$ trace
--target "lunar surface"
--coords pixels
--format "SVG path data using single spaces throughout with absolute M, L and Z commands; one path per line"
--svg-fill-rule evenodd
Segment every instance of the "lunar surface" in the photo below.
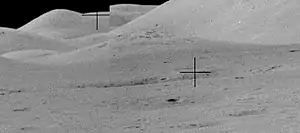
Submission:
M 18 29 L 18 30 L 25 31 L 33 33 L 40 35 L 57 39 L 70 39 L 88 35 L 98 33 L 104 33 L 109 31 L 109 17 L 107 16 L 100 16 L 98 26 L 99 24 L 99 30 L 96 30 L 96 24 L 95 17 L 91 16 L 83 16 L 83 14 L 76 12 L 64 9 L 57 9 L 48 12 L 31 21 Z
M 159 6 L 124 4 L 111 6 L 110 16 L 99 18 L 100 30 L 95 30 L 95 18 L 84 16 L 76 12 L 63 9 L 56 9 L 45 14 L 17 29 L 5 27 L 0 28 L 0 133 L 295 133 L 299 132 L 299 109 L 300 49 L 298 33 L 300 21 L 298 14 L 300 3 L 296 0 L 228 0 L 224 1 L 212 0 L 170 0 Z M 111 17 L 130 18 L 125 21 Z
M 118 4 L 116 5 L 111 5 L 110 8 L 110 17 L 109 22 L 111 27 L 113 28 L 121 26 L 127 23 L 136 18 L 145 14 L 153 9 L 157 7 L 158 6 L 152 5 L 144 5 L 126 4 Z

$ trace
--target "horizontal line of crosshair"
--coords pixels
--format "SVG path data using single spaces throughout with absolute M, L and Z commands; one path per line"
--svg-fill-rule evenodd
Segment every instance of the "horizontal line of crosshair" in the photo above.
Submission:
M 99 19 L 98 21 L 100 15 L 101 16 L 109 16 L 109 13 L 108 15 L 106 14 L 99 14 L 97 11 L 96 14 L 82 14 L 82 16 L 95 16 L 96 18 L 96 29 L 98 32 L 99 28 Z
M 82 16 L 109 16 L 109 14 L 82 14 Z
M 203 73 L 208 74 L 206 73 L 210 73 L 212 72 L 208 72 L 198 71 L 187 71 L 183 72 L 179 72 L 182 73 Z
M 198 74 L 202 73 L 207 74 L 212 73 L 208 71 L 196 71 L 196 63 L 197 65 L 196 61 L 196 57 L 194 57 L 193 64 L 194 68 L 193 66 L 193 71 L 189 71 L 181 72 L 179 73 L 184 73 L 193 74 L 194 87 L 196 87 L 196 81 L 197 79 L 196 74 Z

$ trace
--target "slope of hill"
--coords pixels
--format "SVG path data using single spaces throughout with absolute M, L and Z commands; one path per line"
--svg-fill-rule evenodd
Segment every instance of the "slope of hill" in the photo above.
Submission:
M 66 52 L 75 49 L 74 47 L 70 46 L 69 46 L 65 43 L 55 39 L 52 39 L 32 33 L 22 31 L 8 28 L 0 28 L 0 54 L 7 53 L 5 52 L 24 50 L 33 49 L 37 49 L 54 50 L 60 52 Z
M 299 17 L 298 13 L 300 9 L 300 4 L 298 0 L 278 1 L 268 1 L 266 2 L 258 0 L 250 0 L 246 1 L 240 0 L 228 0 L 224 1 L 214 0 L 209 1 L 197 0 L 171 0 L 152 10 L 146 14 L 130 22 L 123 26 L 112 31 L 111 33 L 119 35 L 126 34 L 130 34 L 133 36 L 137 36 L 142 33 L 135 33 L 141 30 L 150 30 L 154 27 L 160 26 L 159 31 L 152 31 L 155 32 L 164 32 L 164 33 L 179 37 L 199 37 L 212 40 L 216 40 L 247 43 L 264 44 L 283 44 L 298 43 L 300 39 L 298 36 L 299 26 Z M 138 35 L 131 34 L 133 33 Z
M 31 21 L 25 25 L 19 28 L 19 30 L 38 34 L 44 36 L 53 38 L 58 39 L 70 39 L 74 38 L 88 35 L 96 33 L 104 33 L 109 31 L 109 17 L 107 16 L 103 16 L 99 17 L 99 29 L 97 32 L 96 28 L 96 24 L 95 17 L 91 16 L 83 16 L 81 15 L 83 14 L 72 11 L 64 9 L 57 9 L 48 12 Z
M 125 24 L 138 17 L 145 14 L 158 6 L 154 5 L 146 5 L 128 4 L 118 4 L 116 5 L 111 5 L 110 8 L 110 19 L 109 17 L 110 22 L 110 26 L 113 27 L 118 27 Z
M 221 4 L 216 0 L 176 0 L 170 1 L 110 33 L 104 34 L 99 33 L 72 39 L 68 43 L 22 31 L 5 28 L 0 29 L 0 113 L 0 131 L 17 133 L 24 132 L 60 133 L 73 132 L 104 133 L 136 133 L 141 132 L 154 133 L 167 132 L 171 133 L 188 132 L 203 132 L 207 133 L 224 132 L 263 132 L 267 133 L 286 132 L 299 132 L 299 123 L 296 119 L 299 113 L 300 90 L 299 92 L 300 45 L 256 45 L 246 37 L 246 33 L 241 33 L 249 43 L 232 43 L 211 38 L 207 39 L 199 38 L 200 34 L 206 37 L 222 37 L 226 33 L 211 34 L 241 16 L 230 15 L 215 17 L 204 13 L 209 12 L 214 13 L 223 8 L 225 13 L 230 11 L 231 4 L 227 3 L 227 7 Z M 206 12 L 193 14 L 200 16 L 192 18 L 184 4 L 191 7 L 198 6 L 203 2 L 207 2 L 206 5 L 220 4 L 221 7 L 215 8 L 202 7 Z M 200 23 L 204 18 L 218 20 L 207 24 Z M 229 37 L 233 36 L 234 30 L 228 27 L 227 32 Z M 209 32 L 206 26 L 210 24 L 215 31 Z M 190 18 L 192 27 L 186 26 Z M 189 73 L 195 70 L 199 72 L 195 75 Z M 156 12 L 163 9 L 171 9 L 164 12 Z M 199 26 L 207 31 L 199 31 Z M 187 13 L 182 16 L 175 13 Z M 194 34 L 190 29 L 196 28 Z M 77 49 L 68 45 L 81 47 Z M 267 37 L 264 41 L 271 42 Z M 111 37 L 123 33 L 123 35 Z M 226 17 L 229 21 L 224 21 Z M 193 86 L 194 82 L 197 86 Z

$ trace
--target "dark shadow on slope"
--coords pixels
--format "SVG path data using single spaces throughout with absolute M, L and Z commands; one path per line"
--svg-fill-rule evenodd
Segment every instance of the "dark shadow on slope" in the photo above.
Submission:
M 166 128 L 180 130 L 185 130 L 198 129 L 209 128 L 213 128 L 213 127 L 222 125 L 222 123 L 217 121 L 213 121 L 215 122 L 195 122 L 191 123 L 193 122 L 186 123 L 188 122 L 175 124 L 174 125 L 170 125 L 162 127 L 160 127 L 165 129 Z
M 252 116 L 264 114 L 268 111 L 265 109 L 255 109 L 253 110 L 242 110 L 227 114 L 229 115 L 227 116 L 236 117 L 241 117 L 248 116 Z
M 207 93 L 202 92 L 204 93 L 199 93 L 187 95 L 162 95 L 152 96 L 132 97 L 128 97 L 113 99 L 107 100 L 103 102 L 102 101 L 103 106 L 115 112 L 130 111 L 149 111 L 165 109 L 178 108 L 202 104 L 208 104 L 213 103 L 219 101 L 224 98 L 216 94 L 210 93 L 205 92 Z
M 151 77 L 135 78 L 127 80 L 118 81 L 106 82 L 98 81 L 100 82 L 86 83 L 82 83 L 74 84 L 70 85 L 70 87 L 74 88 L 103 88 L 118 87 L 133 86 L 144 85 L 162 83 L 171 82 L 185 80 L 190 80 L 194 79 L 194 75 L 185 73 L 181 74 L 178 73 L 176 76 L 168 76 L 170 77 L 164 76 L 155 76 Z M 197 79 L 218 78 L 225 76 L 221 73 L 226 73 L 226 71 L 224 70 L 206 70 L 202 72 L 204 73 L 198 73 L 196 76 Z
M 26 92 L 25 89 L 17 89 L 15 90 L 11 89 L 1 88 L 0 91 L 0 96 L 8 95 L 12 94 L 21 93 L 25 93 Z
M 271 65 L 266 65 L 264 66 L 251 69 L 248 71 L 252 74 L 263 74 L 276 71 L 278 69 L 284 66 L 280 65 L 281 64 L 273 64 Z

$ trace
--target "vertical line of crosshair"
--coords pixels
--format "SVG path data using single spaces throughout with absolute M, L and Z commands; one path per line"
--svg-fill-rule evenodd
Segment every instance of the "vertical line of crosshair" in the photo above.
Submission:
M 197 79 L 196 74 L 196 57 L 194 57 L 194 66 L 193 70 L 194 78 L 194 87 L 196 87 L 196 77 Z
M 107 16 L 110 14 L 99 14 L 99 12 L 96 12 L 96 14 L 82 14 L 82 16 L 96 16 L 96 30 L 99 30 L 99 16 Z
M 98 27 L 99 21 L 98 23 L 98 19 L 99 15 L 98 17 L 98 12 L 96 12 L 96 30 L 100 29 Z
M 193 74 L 193 83 L 195 88 L 197 84 L 197 75 L 195 74 L 208 74 L 212 72 L 208 71 L 198 71 L 196 70 L 197 66 L 196 68 L 197 62 L 196 61 L 196 57 L 194 57 L 193 62 L 193 71 L 191 71 L 179 72 L 182 73 Z

